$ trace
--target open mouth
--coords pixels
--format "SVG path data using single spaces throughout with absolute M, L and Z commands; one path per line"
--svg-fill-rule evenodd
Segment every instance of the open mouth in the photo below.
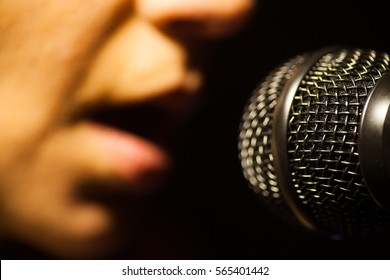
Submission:
M 107 106 L 103 108 L 95 108 L 83 114 L 82 118 L 90 121 L 128 133 L 163 146 L 168 145 L 168 138 L 171 138 L 177 127 L 179 119 L 165 110 L 148 105 L 134 105 L 132 106 Z
M 123 186 L 129 186 L 133 189 L 148 189 L 152 186 L 161 185 L 170 173 L 175 160 L 174 154 L 178 128 L 174 113 L 149 104 L 132 105 L 95 107 L 85 110 L 75 118 L 74 122 L 80 124 L 80 128 L 88 144 L 87 150 L 90 146 L 95 152 L 91 156 L 98 167 L 92 171 L 89 180 L 96 180 L 104 185 Z

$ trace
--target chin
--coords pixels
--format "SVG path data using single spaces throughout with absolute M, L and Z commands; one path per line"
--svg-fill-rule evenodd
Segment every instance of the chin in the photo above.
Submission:
M 130 235 L 125 233 L 125 229 L 111 212 L 101 207 L 100 211 L 84 210 L 74 215 L 71 224 L 68 219 L 68 224 L 64 224 L 62 228 L 49 233 L 45 236 L 41 236 L 37 247 L 41 247 L 55 258 L 60 259 L 102 259 L 109 258 L 117 252 L 123 244 L 126 238 L 131 238 Z
M 123 237 L 116 233 L 107 234 L 103 235 L 98 235 L 95 233 L 91 233 L 90 236 L 77 237 L 73 237 L 68 238 L 67 242 L 59 242 L 53 245 L 53 247 L 47 249 L 51 252 L 55 258 L 62 259 L 106 259 L 113 255 L 120 250 L 120 246 L 122 243 Z

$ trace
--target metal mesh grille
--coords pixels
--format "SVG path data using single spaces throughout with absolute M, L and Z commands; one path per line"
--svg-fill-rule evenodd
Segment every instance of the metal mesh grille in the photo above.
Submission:
M 251 97 L 247 106 L 244 111 L 243 119 L 240 127 L 239 144 L 240 157 L 244 175 L 252 189 L 262 197 L 269 209 L 291 224 L 298 225 L 297 221 L 293 214 L 288 207 L 278 186 L 273 164 L 273 158 L 271 150 L 272 124 L 274 109 L 281 90 L 284 86 L 286 82 L 296 70 L 296 65 L 303 61 L 303 56 L 298 56 L 272 71 L 265 79 L 263 83 L 258 86 Z
M 322 57 L 305 76 L 294 98 L 290 113 L 288 133 L 288 153 L 290 170 L 293 180 L 293 187 L 305 210 L 318 224 L 318 228 L 330 233 L 351 236 L 379 230 L 390 224 L 390 219 L 387 213 L 380 209 L 370 196 L 360 171 L 358 152 L 359 122 L 366 98 L 378 79 L 389 69 L 389 58 L 388 54 L 367 50 L 354 49 L 330 53 Z M 245 109 L 240 129 L 239 142 L 239 155 L 244 175 L 250 186 L 262 199 L 268 207 L 284 219 L 294 224 L 298 224 L 287 204 L 278 186 L 276 175 L 274 170 L 271 146 L 273 114 L 279 95 L 288 79 L 296 72 L 298 66 L 303 60 L 303 56 L 297 56 L 272 72 L 254 92 Z
M 360 117 L 368 94 L 375 84 L 388 69 L 390 57 L 386 54 L 356 49 L 347 51 L 345 50 L 323 56 L 306 75 L 296 94 L 291 108 L 288 132 L 288 156 L 295 190 L 302 203 L 306 205 L 321 228 L 334 233 L 349 235 L 374 231 L 389 223 L 389 218 L 377 205 L 370 196 L 360 171 L 358 152 L 358 134 Z

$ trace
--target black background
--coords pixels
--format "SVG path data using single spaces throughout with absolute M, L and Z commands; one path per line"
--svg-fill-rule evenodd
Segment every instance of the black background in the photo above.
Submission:
M 269 0 L 260 2 L 255 18 L 250 27 L 243 33 L 220 43 L 222 47 L 216 58 L 217 62 L 212 70 L 211 93 L 198 119 L 195 120 L 187 133 L 188 137 L 182 153 L 183 158 L 181 183 L 174 189 L 171 199 L 183 206 L 179 211 L 178 219 L 193 236 L 198 258 L 225 259 L 372 259 L 389 258 L 390 236 L 388 232 L 380 235 L 344 241 L 330 241 L 309 233 L 298 232 L 279 221 L 263 207 L 254 193 L 249 189 L 241 173 L 237 148 L 238 128 L 243 109 L 254 88 L 270 70 L 297 54 L 331 45 L 340 44 L 390 52 L 390 41 L 388 37 L 389 17 L 382 1 L 281 1 Z
M 180 148 L 179 166 L 172 186 L 151 199 L 149 211 L 162 227 L 147 224 L 145 233 L 137 246 L 124 244 L 123 251 L 112 258 L 139 259 L 378 259 L 388 258 L 390 250 L 390 233 L 344 241 L 331 241 L 307 232 L 299 232 L 278 220 L 261 204 L 259 198 L 249 189 L 241 172 L 237 147 L 238 128 L 244 107 L 255 86 L 277 65 L 298 54 L 330 45 L 341 44 L 390 52 L 389 28 L 389 18 L 383 1 L 296 1 L 264 0 L 259 3 L 255 16 L 250 25 L 244 32 L 217 43 L 220 47 L 209 70 L 209 93 L 203 106 L 187 127 Z M 12 244 L 4 249 L 10 258 L 52 258 L 20 245 Z

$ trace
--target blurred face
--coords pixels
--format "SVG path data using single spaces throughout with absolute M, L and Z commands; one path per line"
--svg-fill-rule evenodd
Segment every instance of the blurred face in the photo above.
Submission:
M 104 198 L 90 199 L 88 193 L 99 192 L 119 195 L 136 193 L 160 185 L 173 165 L 169 150 L 179 123 L 190 110 L 202 85 L 203 77 L 197 63 L 200 59 L 192 52 L 199 52 L 197 42 L 205 38 L 220 37 L 239 29 L 253 5 L 252 0 L 86 0 L 51 1 L 41 0 L 1 0 L 0 5 L 0 116 L 0 232 L 27 242 L 54 254 L 75 257 L 105 252 L 113 248 L 121 239 L 117 236 L 119 220 L 114 207 L 105 202 Z

